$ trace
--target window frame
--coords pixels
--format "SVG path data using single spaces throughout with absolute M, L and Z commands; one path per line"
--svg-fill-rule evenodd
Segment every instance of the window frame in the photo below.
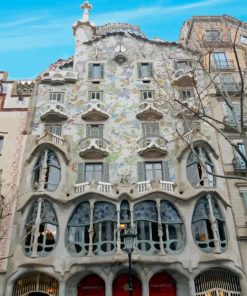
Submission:
M 62 133 L 63 125 L 59 123 L 45 123 L 44 126 L 44 133 L 46 130 L 52 134 L 56 134 L 54 135 L 61 137 L 62 139 Z M 60 128 L 60 133 L 58 133 L 54 132 L 54 127 L 55 129 Z
M 99 182 L 103 182 L 103 180 L 104 170 L 103 172 L 104 167 L 102 162 L 96 162 L 98 163 L 92 162 L 94 163 L 87 162 L 89 163 L 85 163 L 84 176 L 85 183 L 86 182 L 95 181 Z M 97 180 L 95 177 L 96 174 L 99 173 L 100 171 L 101 176 L 100 180 Z M 87 168 L 90 166 L 94 167 L 92 171 L 87 171 Z M 89 179 L 87 175 L 88 174 L 90 173 L 92 174 L 92 178 Z M 101 166 L 101 168 L 100 170 L 96 170 L 96 166 Z
M 240 42 L 243 44 L 247 45 L 247 35 L 241 34 L 240 35 Z
M 154 66 L 153 62 L 149 61 L 142 61 L 137 63 L 137 76 L 138 80 L 143 80 L 144 78 L 153 79 L 153 72 L 154 72 L 153 70 Z M 142 68 L 146 66 L 148 66 L 148 70 L 143 71 L 145 70 Z M 148 71 L 148 75 L 145 75 L 145 71 Z
M 99 102 L 103 100 L 103 91 L 93 90 L 89 90 L 88 93 L 88 99 L 89 103 L 91 101 L 95 101 L 95 100 L 99 101 Z M 96 97 L 97 97 L 97 94 L 99 94 L 99 98 L 100 99 L 96 98 L 92 98 L 93 93 L 95 96 Z
M 100 123 L 101 124 L 93 123 L 91 124 L 86 124 L 86 138 L 96 138 L 103 139 L 103 135 L 104 125 Z M 98 127 L 97 130 L 98 136 L 95 132 L 91 132 L 93 131 L 92 127 L 96 128 L 95 127 L 97 126 Z
M 192 88 L 182 88 L 184 89 L 180 89 L 179 92 L 179 96 L 181 101 L 188 100 L 186 99 L 194 98 L 195 96 L 194 89 Z M 188 94 L 188 93 L 190 93 L 189 97 Z M 185 97 L 184 95 L 185 93 Z
M 43 199 L 41 203 L 41 208 L 40 215 L 41 217 L 39 225 L 39 235 L 36 239 L 36 243 L 34 241 L 36 229 L 36 222 L 39 203 L 36 199 L 31 205 L 29 209 L 28 214 L 25 221 L 24 230 L 24 235 L 25 239 L 23 242 L 23 246 L 25 255 L 29 257 L 32 255 L 34 245 L 37 244 L 36 251 L 39 257 L 45 257 L 51 254 L 55 249 L 59 239 L 59 225 L 57 215 L 53 205 L 49 200 Z M 44 217 L 44 213 L 42 216 L 42 211 L 46 213 L 45 206 L 45 202 L 53 213 L 55 221 L 47 221 Z M 54 244 L 47 244 L 47 236 L 50 225 L 51 226 L 55 227 Z M 36 212 L 35 220 L 30 223 L 27 221 L 31 219 L 30 217 Z M 47 217 L 51 217 L 48 214 Z M 40 247 L 43 250 L 39 250 Z M 52 250 L 46 250 L 50 248 Z
M 91 81 L 100 81 L 104 80 L 105 76 L 105 64 L 104 62 L 100 62 L 96 61 L 94 62 L 88 62 L 88 73 L 87 71 L 88 76 L 88 80 Z M 95 72 L 94 67 L 96 67 L 97 64 L 97 68 L 99 64 L 100 68 L 100 71 L 99 69 L 100 74 L 98 78 L 96 74 L 95 76 L 94 70 Z
M 0 135 L 0 156 L 2 154 L 4 143 L 4 136 Z
M 144 102 L 153 101 L 155 97 L 155 90 L 141 90 L 141 101 Z M 147 96 L 146 94 L 147 98 L 145 99 L 144 97 L 146 92 Z M 151 94 L 151 97 L 148 95 Z
M 50 91 L 49 96 L 49 101 L 51 102 L 55 102 L 59 103 L 64 104 L 65 98 L 65 91 Z M 60 97 L 58 101 L 58 96 L 61 95 L 61 99 Z

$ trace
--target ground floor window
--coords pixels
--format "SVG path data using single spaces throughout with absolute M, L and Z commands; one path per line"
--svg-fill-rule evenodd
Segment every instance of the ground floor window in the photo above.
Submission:
M 13 292 L 13 296 L 22 296 L 26 295 L 33 296 L 40 296 L 49 295 L 58 296 L 59 294 L 59 284 L 57 280 L 50 276 L 46 274 L 40 273 L 32 273 L 23 276 L 18 279 L 15 283 Z
M 240 283 L 238 277 L 232 273 L 228 271 L 220 269 L 211 269 L 204 272 L 197 276 L 195 280 L 195 284 L 196 296 L 240 296 L 241 294 Z

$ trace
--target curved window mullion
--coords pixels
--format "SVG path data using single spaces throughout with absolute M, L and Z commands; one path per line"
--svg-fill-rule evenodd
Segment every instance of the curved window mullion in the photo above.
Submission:
M 89 250 L 89 238 L 90 216 L 90 206 L 88 202 L 82 202 L 75 210 L 72 215 L 69 221 L 67 228 L 67 245 L 68 249 L 72 255 L 87 255 Z
M 222 217 L 218 204 L 216 200 L 210 196 L 206 198 L 201 198 L 197 203 L 194 212 L 192 220 L 192 229 L 193 235 L 195 242 L 200 249 L 205 252 L 211 252 L 220 253 L 226 249 L 227 243 L 225 228 L 225 223 Z
M 93 253 L 96 255 L 111 255 L 115 253 L 116 245 L 116 237 L 117 215 L 116 206 L 108 202 L 96 202 L 94 206 L 93 218 L 94 224 L 93 247 Z
M 33 176 L 32 181 L 33 189 L 37 190 L 38 189 L 50 191 L 55 191 L 57 188 L 59 184 L 61 176 L 61 170 L 56 154 L 52 151 L 51 151 L 47 149 L 42 152 L 41 153 L 34 167 L 33 172 Z
M 206 150 L 201 146 L 198 146 L 194 148 L 194 150 L 189 155 L 186 167 L 187 173 L 187 177 L 192 186 L 196 188 L 201 187 L 214 187 L 215 185 L 215 177 L 211 174 L 209 173 L 214 173 L 214 167 L 212 162 Z
M 24 249 L 27 256 L 35 257 L 40 256 L 46 256 L 53 251 L 56 245 L 58 234 L 58 224 L 55 212 L 52 205 L 48 200 L 44 200 L 40 199 L 39 201 L 35 201 L 32 206 L 26 221 L 25 230 L 26 234 L 25 235 Z
M 179 251 L 183 248 L 184 244 L 183 223 L 177 211 L 171 203 L 167 201 L 161 201 L 161 220 L 163 232 L 163 238 L 162 236 L 164 249 L 167 253 L 175 253 Z
M 134 221 L 137 235 L 136 240 L 136 250 L 144 254 L 152 254 L 156 253 L 160 250 L 160 246 L 158 232 L 158 216 L 155 202 L 151 201 L 144 201 L 134 205 Z

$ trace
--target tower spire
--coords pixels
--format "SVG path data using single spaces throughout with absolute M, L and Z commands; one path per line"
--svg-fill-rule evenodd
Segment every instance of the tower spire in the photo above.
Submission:
M 84 22 L 88 22 L 89 20 L 89 11 L 92 10 L 93 6 L 88 2 L 90 1 L 86 1 L 79 7 L 83 10 L 84 10 L 82 17 L 82 21 Z

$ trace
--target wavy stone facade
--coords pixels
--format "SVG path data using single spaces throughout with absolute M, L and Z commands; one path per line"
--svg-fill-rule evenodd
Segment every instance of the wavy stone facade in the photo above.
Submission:
M 76 41 L 75 56 L 65 61 L 60 60 L 37 77 L 36 91 L 33 95 L 29 128 L 20 187 L 21 192 L 27 192 L 17 202 L 17 210 L 15 218 L 16 236 L 12 244 L 13 256 L 9 259 L 6 285 L 2 295 L 86 295 L 128 295 L 127 279 L 128 257 L 124 250 L 122 225 L 133 227 L 137 235 L 133 255 L 133 279 L 134 295 L 184 295 L 247 295 L 246 278 L 239 251 L 228 190 L 224 179 L 211 177 L 203 168 L 198 169 L 197 153 L 204 159 L 208 169 L 223 175 L 223 170 L 217 132 L 204 123 L 191 119 L 184 108 L 175 103 L 186 90 L 188 95 L 196 80 L 198 90 L 205 95 L 204 106 L 211 113 L 211 97 L 206 93 L 204 72 L 198 65 L 198 54 L 178 44 L 147 39 L 138 27 L 127 24 L 113 24 L 97 27 L 88 20 L 88 7 L 86 3 L 83 18 L 73 26 Z M 187 144 L 179 135 L 191 137 L 186 128 L 188 121 L 193 121 L 193 137 L 196 151 L 193 155 Z M 189 106 L 198 107 L 192 95 L 187 97 Z M 178 66 L 182 61 L 186 61 L 186 67 Z

